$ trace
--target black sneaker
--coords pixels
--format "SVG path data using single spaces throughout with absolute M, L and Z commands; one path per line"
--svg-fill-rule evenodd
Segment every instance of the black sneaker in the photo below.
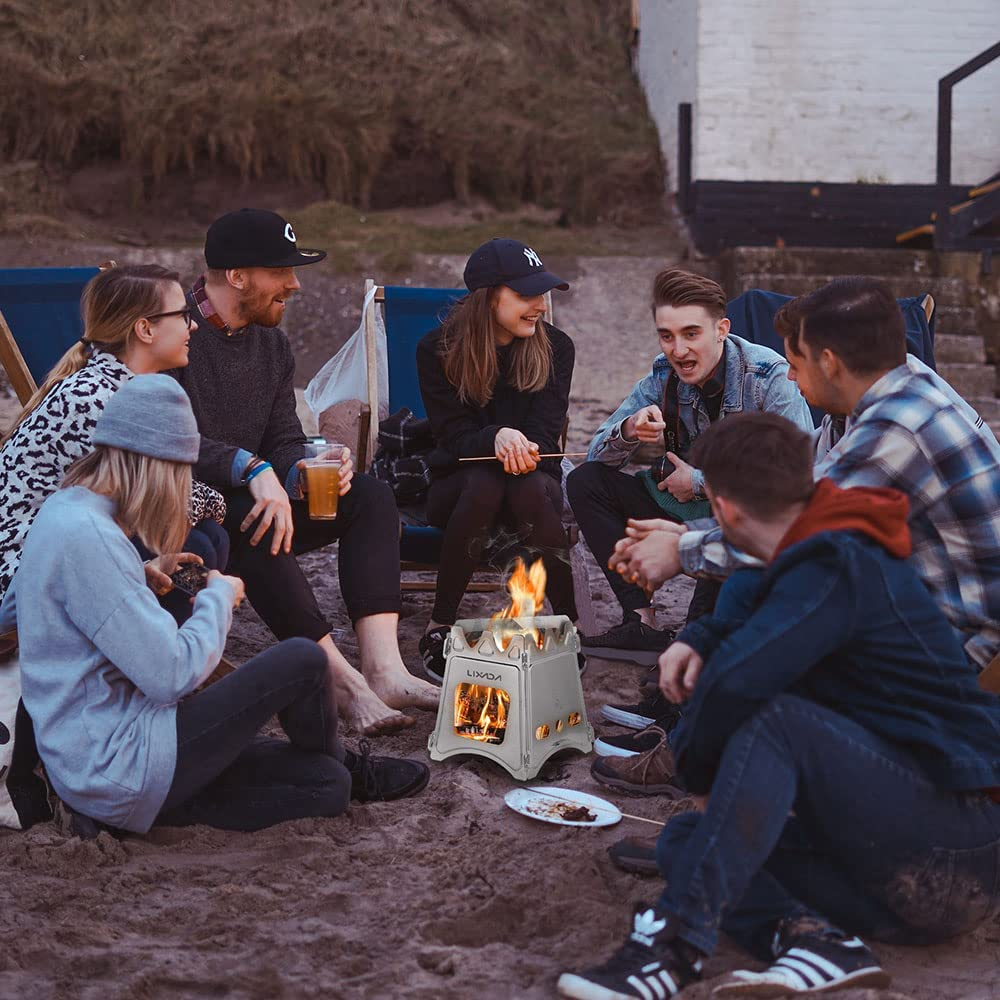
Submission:
M 602 736 L 594 741 L 593 749 L 600 757 L 628 757 L 637 756 L 658 746 L 662 738 L 663 730 L 657 726 L 636 733 L 632 732 L 618 736 Z
M 602 718 L 611 723 L 638 730 L 644 729 L 651 725 L 659 725 L 667 731 L 672 728 L 680 714 L 679 708 L 667 700 L 658 689 L 654 688 L 651 692 L 640 698 L 639 702 L 635 704 L 602 705 L 601 710 Z
M 423 662 L 425 674 L 432 680 L 442 684 L 445 668 L 444 648 L 446 639 L 450 632 L 450 627 L 441 626 L 430 630 L 421 637 L 418 647 Z
M 346 749 L 343 764 L 351 772 L 352 782 L 351 798 L 360 803 L 375 801 L 390 801 L 414 795 L 427 785 L 429 777 L 429 768 L 421 762 L 403 758 L 371 756 L 369 742 L 362 740 L 359 745 L 359 754 Z
M 563 973 L 558 980 L 557 989 L 562 996 L 587 1000 L 622 1000 L 672 997 L 701 977 L 701 961 L 696 950 L 676 937 L 670 919 L 658 914 L 654 908 L 639 905 L 635 911 L 632 931 L 623 945 L 605 964 L 576 973 Z
M 890 986 L 891 976 L 881 968 L 875 954 L 857 937 L 848 938 L 832 928 L 829 932 L 783 936 L 781 930 L 775 936 L 774 952 L 777 960 L 763 972 L 739 971 L 731 972 L 731 980 L 715 988 L 712 996 L 727 997 L 742 997 L 817 994 L 850 986 L 881 988 Z
M 676 633 L 670 629 L 658 630 L 644 624 L 634 611 L 625 615 L 622 623 L 599 635 L 593 636 L 581 635 L 581 651 L 586 655 L 615 660 L 624 660 L 647 666 L 655 664 L 661 654 L 674 639 Z

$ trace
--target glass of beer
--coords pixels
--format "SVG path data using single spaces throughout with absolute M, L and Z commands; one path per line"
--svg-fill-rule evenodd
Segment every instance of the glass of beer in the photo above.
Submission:
M 339 493 L 341 460 L 322 457 L 312 457 L 305 460 L 305 470 L 309 515 L 310 519 L 327 520 L 336 519 Z

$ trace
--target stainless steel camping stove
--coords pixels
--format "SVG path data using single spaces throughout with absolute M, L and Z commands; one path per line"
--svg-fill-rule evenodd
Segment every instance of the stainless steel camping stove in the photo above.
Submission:
M 467 619 L 454 624 L 445 644 L 446 663 L 437 723 L 427 743 L 431 759 L 440 761 L 457 754 L 479 754 L 498 762 L 519 781 L 535 778 L 544 762 L 556 752 L 570 748 L 586 753 L 592 750 L 594 731 L 587 721 L 577 657 L 580 645 L 576 629 L 566 616 L 542 616 L 520 620 Z

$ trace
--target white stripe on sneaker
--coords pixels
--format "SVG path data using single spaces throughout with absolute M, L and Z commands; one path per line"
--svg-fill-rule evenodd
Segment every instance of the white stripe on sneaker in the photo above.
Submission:
M 786 955 L 779 959 L 773 967 L 783 967 L 792 971 L 802 979 L 804 988 L 821 985 L 828 981 L 828 977 L 823 975 L 807 963 L 790 957 Z
M 673 996 L 679 992 L 679 987 L 673 978 L 666 969 L 662 969 L 659 974 L 664 983 L 667 987 L 668 991 L 668 996 Z
M 783 957 L 797 958 L 809 963 L 832 980 L 842 978 L 846 971 L 814 952 L 799 948 L 790 948 Z
M 654 993 L 650 990 L 638 976 L 632 975 L 627 978 L 627 982 L 638 992 L 644 1000 L 656 1000 Z

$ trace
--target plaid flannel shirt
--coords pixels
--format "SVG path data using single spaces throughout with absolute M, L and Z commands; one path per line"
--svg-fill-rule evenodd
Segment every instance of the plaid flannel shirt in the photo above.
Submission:
M 1000 445 L 990 429 L 966 406 L 956 405 L 952 390 L 943 391 L 938 375 L 902 364 L 874 383 L 855 406 L 846 435 L 815 465 L 815 479 L 828 477 L 841 487 L 893 487 L 910 497 L 910 526 L 914 550 L 909 560 L 960 637 L 969 658 L 982 669 L 1000 650 Z M 688 532 L 681 540 L 681 561 L 685 572 L 695 576 L 726 576 L 736 568 L 740 558 L 722 542 L 718 528 Z

